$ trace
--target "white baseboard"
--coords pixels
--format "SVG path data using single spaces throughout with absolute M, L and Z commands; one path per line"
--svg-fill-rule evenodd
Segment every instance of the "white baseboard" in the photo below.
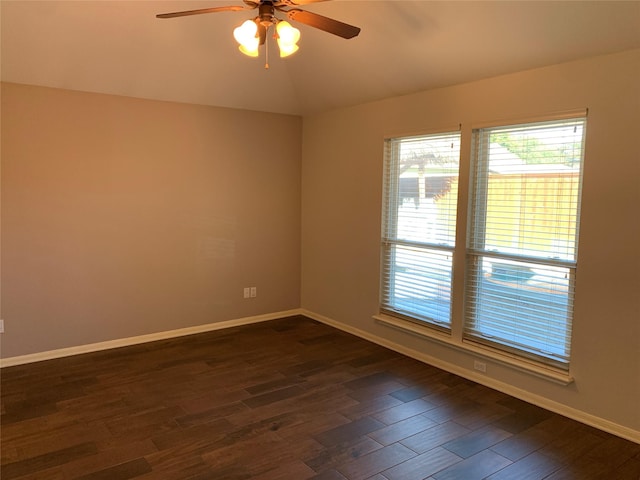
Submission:
M 310 311 L 303 309 L 299 313 L 307 317 L 357 336 L 407 356 L 496 390 L 561 415 L 620 437 L 640 444 L 640 431 L 635 430 L 599 417 L 548 399 L 525 390 L 520 389 L 508 384 L 460 367 L 456 365 L 396 343 L 389 340 Z
M 82 354 L 156 341 L 212 331 L 277 319 L 302 314 L 300 309 L 272 313 L 195 326 L 114 340 L 65 348 L 0 359 L 0 368 L 37 362 L 47 360 Z

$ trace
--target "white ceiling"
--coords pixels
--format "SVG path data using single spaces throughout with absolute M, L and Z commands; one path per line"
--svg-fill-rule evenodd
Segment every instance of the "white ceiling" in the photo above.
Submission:
M 157 13 L 227 5 L 242 5 L 241 0 L 108 1 L 1 0 L 1 76 L 4 81 L 172 101 L 303 115 L 443 86 L 599 55 L 640 47 L 640 1 L 447 1 L 369 1 L 335 0 L 300 7 L 363 28 L 358 37 L 348 40 L 296 23 L 302 34 L 299 52 L 285 60 L 278 57 L 276 45 L 270 40 L 269 70 L 264 69 L 264 55 L 255 60 L 240 54 L 232 37 L 232 28 L 255 15 L 255 11 L 225 12 L 169 19 L 155 19 Z

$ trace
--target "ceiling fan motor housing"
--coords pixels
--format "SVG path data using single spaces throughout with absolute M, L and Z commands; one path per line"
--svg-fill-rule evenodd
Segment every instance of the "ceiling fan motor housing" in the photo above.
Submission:
M 259 9 L 259 21 L 262 26 L 268 27 L 277 23 L 277 19 L 275 17 L 275 9 L 272 2 L 268 1 L 260 2 Z

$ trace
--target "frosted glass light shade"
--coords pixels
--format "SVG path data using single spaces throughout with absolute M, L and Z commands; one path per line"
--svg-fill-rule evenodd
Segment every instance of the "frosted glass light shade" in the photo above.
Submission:
M 296 52 L 299 48 L 297 44 L 300 38 L 300 31 L 296 28 L 292 27 L 287 21 L 279 21 L 276 27 L 277 37 L 277 41 L 279 48 L 281 57 L 286 57 Z
M 239 50 L 244 54 L 253 57 L 258 57 L 259 37 L 257 37 L 258 27 L 254 20 L 247 20 L 240 26 L 234 29 L 234 37 L 239 44 Z

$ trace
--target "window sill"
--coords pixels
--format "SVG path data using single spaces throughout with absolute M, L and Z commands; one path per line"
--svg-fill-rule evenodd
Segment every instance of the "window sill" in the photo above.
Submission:
M 384 325 L 422 338 L 442 344 L 446 346 L 466 353 L 480 356 L 492 361 L 549 381 L 565 386 L 574 382 L 573 377 L 567 373 L 539 365 L 505 353 L 499 352 L 490 348 L 474 344 L 469 342 L 453 339 L 450 335 L 403 320 L 384 314 L 373 315 L 375 320 Z

